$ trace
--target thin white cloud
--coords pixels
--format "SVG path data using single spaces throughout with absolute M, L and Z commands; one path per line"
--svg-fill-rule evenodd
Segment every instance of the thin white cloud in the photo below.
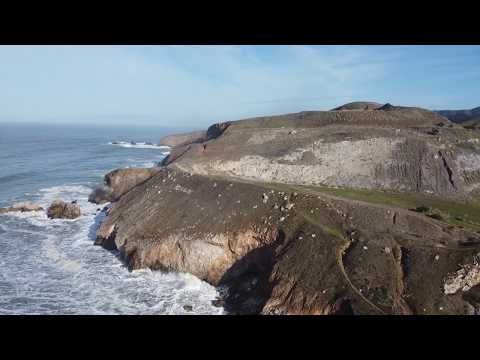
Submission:
M 329 55 L 330 49 L 301 46 L 275 48 L 278 62 L 262 60 L 254 47 L 230 46 L 146 46 L 134 47 L 100 46 L 37 46 L 32 47 L 0 47 L 0 76 L 2 97 L 0 101 L 3 113 L 31 118 L 82 116 L 129 113 L 156 115 L 165 123 L 181 121 L 188 122 L 200 121 L 204 122 L 271 112 L 290 110 L 294 111 L 314 106 L 319 107 L 332 106 L 334 98 L 350 97 L 356 95 L 345 84 L 353 85 L 363 79 L 358 73 L 373 75 L 376 69 L 369 68 L 367 72 L 357 49 Z M 326 103 L 321 99 L 330 99 Z
M 108 117 L 125 114 L 138 114 L 140 118 L 157 119 L 161 125 L 203 125 L 222 120 L 284 112 L 331 108 L 345 102 L 357 100 L 379 100 L 370 98 L 376 85 L 382 83 L 388 84 L 390 74 L 405 53 L 405 48 L 383 50 L 375 47 L 282 46 L 276 47 L 228 46 L 0 46 L 0 119 L 11 117 L 33 120 L 46 118 L 69 119 Z M 389 99 L 393 94 L 382 94 Z

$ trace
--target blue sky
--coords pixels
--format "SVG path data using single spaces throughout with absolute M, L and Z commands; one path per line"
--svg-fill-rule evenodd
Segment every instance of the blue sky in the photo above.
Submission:
M 381 102 L 434 109 L 459 109 L 480 106 L 480 46 L 0 46 L 0 121 L 101 124 L 137 124 L 201 128 L 215 122 L 255 116 L 310 110 L 327 110 L 344 103 L 360 100 Z

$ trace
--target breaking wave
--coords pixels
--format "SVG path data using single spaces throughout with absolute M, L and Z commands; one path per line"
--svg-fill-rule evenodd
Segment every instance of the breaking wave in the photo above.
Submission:
M 143 142 L 136 142 L 116 141 L 115 141 L 107 143 L 110 145 L 118 146 L 126 148 L 131 148 L 152 149 L 160 149 L 167 150 L 171 148 L 169 146 L 157 145 L 149 143 Z

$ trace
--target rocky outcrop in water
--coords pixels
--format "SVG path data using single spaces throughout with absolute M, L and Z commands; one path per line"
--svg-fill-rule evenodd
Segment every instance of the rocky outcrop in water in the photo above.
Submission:
M 81 210 L 79 205 L 75 202 L 70 203 L 66 203 L 61 200 L 55 200 L 50 206 L 47 211 L 48 218 L 55 219 L 75 219 L 81 216 Z
M 39 205 L 35 204 L 31 202 L 22 202 L 11 205 L 10 207 L 4 208 L 0 208 L 0 214 L 2 213 L 15 212 L 26 212 L 37 211 L 41 211 L 44 209 Z

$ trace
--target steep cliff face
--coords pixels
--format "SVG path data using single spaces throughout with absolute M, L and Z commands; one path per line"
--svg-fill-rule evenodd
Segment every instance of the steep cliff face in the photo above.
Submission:
M 445 277 L 458 270 L 458 264 L 471 262 L 478 251 L 477 235 L 411 211 L 337 198 L 300 187 L 243 182 L 165 169 L 123 196 L 113 207 L 98 232 L 98 243 L 108 248 L 117 248 L 131 268 L 149 267 L 156 270 L 189 272 L 213 284 L 229 288 L 224 302 L 227 310 L 236 313 L 291 314 L 318 314 L 349 313 L 360 314 L 467 313 L 470 306 L 462 292 L 446 295 L 443 291 Z

